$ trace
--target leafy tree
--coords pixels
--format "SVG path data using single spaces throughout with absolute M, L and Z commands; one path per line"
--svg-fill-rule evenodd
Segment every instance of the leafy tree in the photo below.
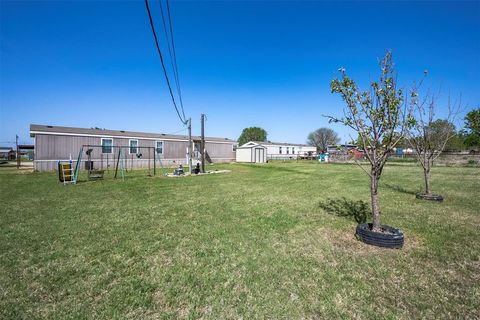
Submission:
M 459 104 L 451 103 L 450 97 L 448 100 L 448 112 L 447 119 L 435 119 L 435 112 L 437 108 L 438 102 L 437 96 L 426 93 L 422 99 L 419 95 L 419 87 L 413 86 L 411 104 L 415 119 L 415 124 L 408 130 L 408 142 L 414 150 L 418 161 L 423 168 L 425 188 L 425 195 L 431 195 L 430 176 L 430 172 L 434 162 L 444 150 L 449 140 L 456 135 L 456 131 L 453 122 L 460 108 Z
M 307 144 L 317 147 L 317 151 L 326 152 L 328 145 L 334 145 L 341 141 L 340 139 L 335 131 L 329 128 L 324 128 L 324 127 L 316 130 L 308 135 L 307 140 Z
M 445 147 L 445 151 L 460 151 L 465 149 L 466 148 L 464 135 L 460 132 L 455 132 L 452 136 L 448 141 Z
M 397 81 L 391 51 L 388 51 L 380 63 L 381 74 L 378 81 L 370 82 L 370 90 L 362 91 L 358 88 L 354 80 L 347 76 L 344 68 L 340 69 L 341 77 L 331 81 L 331 93 L 339 93 L 345 102 L 344 117 L 340 118 L 329 116 L 331 122 L 339 122 L 357 132 L 361 138 L 361 145 L 366 152 L 365 154 L 370 164 L 370 170 L 361 167 L 370 177 L 370 189 L 373 223 L 372 230 L 376 232 L 381 231 L 380 222 L 380 209 L 378 201 L 378 185 L 384 166 L 391 151 L 403 137 L 406 127 L 412 124 L 413 119 L 406 112 L 406 104 L 403 97 L 403 91 L 397 88 Z
M 465 133 L 465 144 L 469 147 L 475 146 L 480 147 L 480 107 L 467 113 L 465 120 L 465 128 L 467 129 Z
M 239 145 L 242 145 L 250 141 L 262 141 L 262 142 L 267 140 L 267 133 L 264 129 L 257 127 L 244 128 L 238 140 Z

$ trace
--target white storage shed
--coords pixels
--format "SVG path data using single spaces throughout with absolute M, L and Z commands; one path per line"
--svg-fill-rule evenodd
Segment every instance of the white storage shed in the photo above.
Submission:
M 236 162 L 259 163 L 265 163 L 267 159 L 267 148 L 264 146 L 255 142 L 249 142 L 241 146 L 236 148 Z

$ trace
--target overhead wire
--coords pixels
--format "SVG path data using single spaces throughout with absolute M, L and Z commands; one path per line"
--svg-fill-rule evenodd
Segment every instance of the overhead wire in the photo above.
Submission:
M 176 55 L 175 44 L 174 40 L 172 23 L 171 18 L 169 2 L 170 1 L 166 0 L 167 17 L 169 28 L 169 32 L 168 32 L 165 20 L 166 20 L 162 3 L 162 0 L 159 0 L 159 3 L 164 30 L 171 63 L 178 94 L 183 117 L 186 119 L 184 111 L 183 101 L 179 78 L 178 67 L 176 59 Z
M 149 19 L 150 24 L 158 53 L 159 55 L 163 71 L 167 84 L 172 101 L 176 112 L 181 122 L 185 125 L 187 124 L 187 120 L 181 116 L 181 115 L 178 109 L 172 89 L 168 76 L 163 57 L 159 44 L 152 17 L 150 9 L 148 2 L 148 0 L 145 0 L 145 3 Z
M 177 134 L 184 131 L 188 130 L 188 128 L 184 128 L 182 129 L 171 133 L 167 133 L 167 134 L 172 135 Z

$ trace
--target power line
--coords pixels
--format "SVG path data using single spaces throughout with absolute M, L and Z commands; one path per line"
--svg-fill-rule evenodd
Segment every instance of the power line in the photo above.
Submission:
M 178 67 L 176 57 L 176 52 L 174 40 L 171 16 L 170 11 L 169 0 L 166 0 L 168 16 L 171 39 L 173 51 L 173 57 L 175 68 L 176 75 L 178 82 L 178 87 L 181 104 L 182 112 L 184 112 L 183 107 L 183 100 L 180 87 L 180 81 L 178 73 Z M 185 118 L 185 114 L 183 113 L 184 118 Z
M 187 121 L 181 117 L 180 113 L 176 104 L 175 100 L 168 76 L 165 66 L 162 53 L 161 52 L 156 33 L 148 2 L 148 0 L 145 0 L 145 3 L 149 18 L 149 20 L 156 46 L 160 59 L 164 74 L 172 101 L 177 114 L 179 118 L 184 125 L 188 122 Z
M 170 57 L 170 60 L 174 74 L 175 80 L 181 108 L 182 112 L 183 118 L 186 119 L 184 111 L 183 101 L 178 71 L 178 67 L 176 59 L 176 53 L 174 41 L 173 30 L 171 19 L 170 8 L 168 0 L 166 0 L 167 16 L 169 25 L 170 37 L 169 37 L 165 20 L 165 16 L 162 3 L 162 0 L 159 0 L 161 14 L 165 35 L 167 41 L 167 45 Z M 172 53 L 173 50 L 173 55 Z
M 171 135 L 177 134 L 181 132 L 185 131 L 189 128 L 183 128 L 183 129 L 176 131 L 172 133 L 168 133 Z

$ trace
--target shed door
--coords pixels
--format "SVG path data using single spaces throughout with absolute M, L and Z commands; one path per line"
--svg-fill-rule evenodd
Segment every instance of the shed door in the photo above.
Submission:
M 254 161 L 258 163 L 263 163 L 264 161 L 264 149 L 260 148 L 255 148 L 255 156 Z
M 258 152 L 261 151 L 257 148 L 255 148 L 254 151 L 255 151 L 254 162 L 259 162 L 260 153 Z

